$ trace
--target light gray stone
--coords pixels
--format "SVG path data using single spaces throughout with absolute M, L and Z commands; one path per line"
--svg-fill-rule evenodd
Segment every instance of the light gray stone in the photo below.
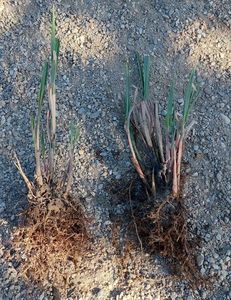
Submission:
M 224 123 L 224 124 L 229 125 L 230 123 L 231 122 L 229 117 L 222 113 L 220 114 L 221 116 L 221 118 Z
M 204 255 L 203 254 L 199 254 L 197 257 L 197 262 L 198 266 L 202 266 L 204 262 Z

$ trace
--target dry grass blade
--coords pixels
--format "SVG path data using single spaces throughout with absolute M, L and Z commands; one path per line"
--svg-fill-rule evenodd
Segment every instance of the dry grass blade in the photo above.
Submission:
M 164 158 L 163 147 L 163 143 L 161 127 L 159 117 L 158 107 L 158 103 L 156 101 L 154 104 L 155 110 L 154 125 L 157 143 L 159 151 L 160 159 L 160 163 L 163 164 L 165 160 Z
M 176 161 L 176 169 L 177 185 L 177 191 L 173 191 L 173 195 L 177 195 L 180 190 L 180 184 L 181 168 L 181 164 L 183 153 L 183 137 L 181 136 L 179 141 L 178 150 Z
M 172 177 L 173 175 L 172 182 L 172 191 L 173 195 L 178 195 L 178 184 L 177 167 L 177 160 L 176 151 L 175 147 L 172 147 L 172 158 L 173 164 Z
M 125 127 L 128 137 L 128 141 L 129 145 L 132 155 L 132 161 L 134 165 L 137 172 L 142 180 L 147 187 L 148 185 L 145 174 L 144 173 L 137 157 L 135 149 L 133 146 L 133 142 L 132 140 L 130 126 L 131 122 L 131 118 L 132 110 L 130 110 L 127 121 Z
M 129 145 L 132 153 L 132 159 L 134 166 L 145 185 L 147 185 L 146 179 L 144 174 L 142 170 L 142 167 L 139 161 L 140 160 L 138 151 L 135 144 L 135 138 L 134 129 L 131 124 L 131 117 L 132 111 L 134 108 L 131 109 L 130 88 L 130 78 L 129 65 L 127 61 L 125 71 L 125 95 L 124 99 L 125 113 L 125 131 L 127 132 Z M 138 91 L 136 88 L 134 96 L 135 101 L 136 101 L 138 93 Z
M 79 127 L 73 124 L 71 124 L 70 129 L 70 142 L 69 149 L 69 159 L 66 172 L 64 179 L 64 185 L 66 182 L 66 188 L 65 195 L 68 195 L 70 191 L 71 187 L 73 170 L 73 165 L 74 149 L 75 145 L 79 139 L 80 134 L 80 130 Z
M 149 102 L 141 101 L 134 106 L 133 114 L 133 118 L 132 120 L 136 128 L 139 132 L 141 135 L 144 142 L 147 146 L 151 148 L 153 147 L 152 134 L 152 114 L 148 111 L 153 108 L 149 106 Z
M 25 182 L 30 194 L 33 195 L 34 189 L 33 185 L 25 174 L 23 170 L 20 162 L 15 152 L 14 157 L 14 163 L 19 172 L 22 177 L 24 181 Z

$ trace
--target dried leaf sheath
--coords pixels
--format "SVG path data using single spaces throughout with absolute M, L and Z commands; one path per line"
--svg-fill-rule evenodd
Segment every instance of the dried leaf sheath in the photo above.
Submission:
M 128 137 L 128 141 L 129 145 L 132 155 L 132 161 L 137 172 L 142 180 L 147 187 L 148 185 L 148 184 L 144 173 L 137 157 L 137 155 L 134 146 L 134 141 L 132 140 L 131 133 L 131 128 L 130 126 L 132 110 L 130 110 L 125 127 Z

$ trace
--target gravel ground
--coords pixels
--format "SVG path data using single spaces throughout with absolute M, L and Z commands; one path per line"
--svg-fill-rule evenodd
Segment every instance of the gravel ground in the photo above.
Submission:
M 231 256 L 230 239 L 231 171 L 231 92 L 231 4 L 230 0 L 179 1 L 167 0 L 118 1 L 91 0 L 73 1 L 54 1 L 58 12 L 58 31 L 61 41 L 61 50 L 58 81 L 58 122 L 60 126 L 58 160 L 60 164 L 65 160 L 66 135 L 69 121 L 76 120 L 81 126 L 81 138 L 75 154 L 75 190 L 95 220 L 94 229 L 96 235 L 107 240 L 94 257 L 82 262 L 80 269 L 71 276 L 68 292 L 62 299 L 220 299 L 231 299 L 230 285 L 231 281 L 230 260 Z M 193 115 L 197 123 L 187 142 L 185 160 L 187 164 L 187 183 L 185 187 L 185 199 L 189 211 L 191 228 L 202 237 L 202 245 L 196 261 L 202 274 L 215 276 L 216 280 L 210 288 L 191 289 L 186 282 L 173 280 L 169 267 L 162 258 L 145 256 L 142 260 L 135 252 L 129 262 L 124 262 L 128 272 L 125 280 L 121 264 L 110 242 L 111 213 L 120 214 L 126 204 L 115 202 L 108 186 L 126 182 L 132 171 L 123 124 L 123 106 L 122 99 L 124 63 L 127 57 L 134 58 L 134 50 L 152 56 L 151 94 L 161 102 L 165 102 L 166 88 L 173 75 L 177 80 L 178 104 L 182 105 L 182 90 L 191 67 L 198 64 L 198 81 L 203 88 L 202 94 L 195 106 Z M 0 143 L 0 247 L 0 299 L 58 299 L 56 291 L 27 285 L 17 278 L 17 267 L 3 260 L 4 243 L 9 237 L 12 227 L 16 225 L 17 216 L 26 205 L 26 189 L 11 160 L 11 151 L 16 150 L 27 173 L 33 179 L 34 163 L 30 127 L 30 112 L 35 109 L 35 102 L 42 61 L 48 56 L 50 1 L 0 0 L 0 122 L 1 126 Z

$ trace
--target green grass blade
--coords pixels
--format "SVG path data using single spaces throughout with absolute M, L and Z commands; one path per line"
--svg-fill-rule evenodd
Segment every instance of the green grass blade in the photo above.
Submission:
M 57 37 L 55 40 L 55 48 L 54 49 L 56 53 L 57 59 L 58 60 L 59 53 L 60 49 L 60 41 Z
M 41 80 L 40 85 L 40 87 L 38 99 L 38 109 L 37 118 L 35 126 L 35 137 L 36 143 L 38 143 L 37 147 L 38 147 L 39 150 L 39 144 L 40 124 L 42 108 L 43 103 L 47 84 L 48 72 L 48 64 L 49 63 L 45 62 L 43 67 Z
M 143 96 L 144 100 L 147 100 L 148 99 L 149 85 L 149 81 L 150 65 L 150 61 L 149 56 L 144 56 L 143 65 L 143 73 L 142 71 L 143 77 Z
M 41 80 L 40 83 L 40 88 L 38 98 L 38 102 L 39 106 L 42 106 L 45 93 L 47 83 L 48 73 L 48 62 L 45 62 L 43 67 Z
M 53 60 L 54 50 L 56 46 L 56 26 L 55 9 L 53 5 L 52 9 L 51 18 L 51 60 Z
M 34 124 L 32 125 L 34 128 L 33 132 L 34 146 L 35 153 L 36 167 L 36 179 L 39 186 L 42 186 L 43 184 L 42 172 L 41 168 L 40 155 L 41 155 L 40 146 L 41 141 L 39 140 L 41 139 L 40 134 L 40 126 L 42 107 L 46 88 L 47 84 L 48 70 L 48 64 L 49 63 L 45 62 L 43 67 L 41 80 L 40 83 L 40 88 L 38 98 L 38 109 L 36 121 L 32 120 L 30 121 Z
M 196 69 L 193 69 L 190 74 L 189 79 L 184 95 L 184 101 L 183 114 L 183 118 L 184 124 L 182 125 L 185 125 L 187 121 L 189 116 L 190 110 L 194 101 L 195 91 L 194 80 L 196 72 Z
M 53 6 L 52 12 L 51 29 L 51 83 L 54 84 L 56 79 L 57 71 L 57 66 L 59 53 L 60 47 L 60 41 L 56 36 L 56 25 L 55 10 Z
M 175 117 L 174 100 L 174 83 L 172 82 L 170 86 L 167 98 L 167 113 L 165 119 L 165 124 L 167 129 L 168 135 L 169 133 L 171 137 L 174 133 L 175 123 Z
M 138 67 L 138 71 L 141 84 L 141 93 L 144 101 L 148 99 L 149 85 L 150 64 L 150 60 L 149 56 L 144 56 L 143 60 L 141 56 L 138 51 L 137 53 L 136 51 L 136 59 Z
M 35 142 L 35 118 L 33 113 L 31 113 L 30 121 L 31 123 L 31 128 L 32 134 L 33 142 Z
M 189 108 L 189 112 L 191 111 L 194 104 L 200 96 L 202 91 L 200 88 L 196 87 L 194 83 L 193 83 L 192 87 L 193 89 L 192 100 Z
M 144 86 L 143 81 L 144 76 L 143 75 L 143 62 L 140 54 L 137 50 L 136 54 L 136 58 L 138 69 L 140 80 L 142 84 L 142 88 Z
M 144 83 L 143 78 L 144 80 L 143 71 L 143 64 L 141 56 L 137 50 L 136 54 L 136 58 L 138 69 L 139 77 L 141 84 L 142 95 L 143 95 L 143 91 Z

